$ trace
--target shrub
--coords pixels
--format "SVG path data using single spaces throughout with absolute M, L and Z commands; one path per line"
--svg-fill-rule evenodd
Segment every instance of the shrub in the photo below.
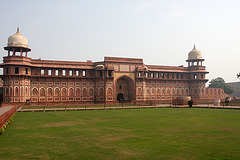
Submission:
M 4 133 L 8 125 L 12 122 L 13 122 L 13 121 L 15 114 L 2 126 L 4 127 L 0 128 L 0 135 Z
M 4 133 L 5 131 L 6 130 L 2 127 L 0 130 L 0 135 Z
M 189 103 L 188 104 L 190 108 L 192 107 L 193 103 L 193 101 L 191 100 L 187 102 Z

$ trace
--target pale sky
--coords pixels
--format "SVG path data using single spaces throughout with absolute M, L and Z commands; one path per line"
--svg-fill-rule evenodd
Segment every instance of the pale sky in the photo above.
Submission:
M 1 57 L 6 56 L 8 52 L 3 49 L 7 44 L 7 40 L 9 36 L 15 34 L 17 27 L 20 27 L 20 33 L 28 39 L 28 44 L 32 51 L 28 56 L 32 58 L 41 58 L 45 60 L 103 61 L 104 56 L 113 56 L 122 57 L 143 58 L 145 64 L 151 64 L 171 66 L 187 65 L 186 60 L 189 52 L 193 49 L 193 45 L 196 44 L 196 48 L 202 52 L 202 55 L 205 60 L 204 64 L 210 73 L 206 76 L 210 80 L 214 78 L 221 77 L 227 82 L 231 82 L 240 81 L 236 78 L 236 74 L 240 72 L 240 8 L 240 0 L 20 0 L 0 0 L 0 53 Z

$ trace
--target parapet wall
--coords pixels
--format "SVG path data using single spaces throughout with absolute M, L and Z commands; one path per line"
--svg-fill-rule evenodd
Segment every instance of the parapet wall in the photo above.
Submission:
M 18 107 L 14 106 L 9 107 L 11 106 L 8 106 L 0 108 L 0 128 L 2 128 L 5 123 L 12 117 L 17 110 L 17 108 Z

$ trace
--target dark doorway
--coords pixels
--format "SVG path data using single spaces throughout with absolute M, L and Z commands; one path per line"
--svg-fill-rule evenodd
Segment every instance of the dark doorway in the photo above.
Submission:
M 117 100 L 120 102 L 124 102 L 124 97 L 122 93 L 119 93 L 117 96 Z

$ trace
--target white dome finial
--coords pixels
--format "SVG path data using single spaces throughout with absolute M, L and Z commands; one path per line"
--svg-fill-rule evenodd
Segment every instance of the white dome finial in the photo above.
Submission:
M 188 56 L 188 60 L 198 59 L 202 59 L 202 53 L 198 50 L 196 48 L 194 43 L 194 47 L 193 50 L 189 52 Z
M 23 47 L 28 48 L 28 42 L 26 38 L 24 36 L 19 33 L 19 27 L 17 27 L 17 33 L 13 35 L 11 35 L 8 39 L 8 47 Z

